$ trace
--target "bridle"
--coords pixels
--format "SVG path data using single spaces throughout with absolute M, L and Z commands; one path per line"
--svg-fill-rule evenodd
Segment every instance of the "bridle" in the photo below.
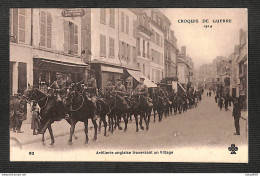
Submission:
M 80 96 L 82 99 L 82 103 L 78 108 L 73 110 L 72 108 L 70 111 L 75 112 L 82 108 L 83 105 L 85 101 L 83 95 L 82 94 L 84 93 L 81 93 L 76 90 L 74 91 L 77 92 Z
M 40 106 L 41 109 L 45 107 L 47 104 L 48 100 L 48 96 L 44 93 L 42 92 L 45 96 L 42 98 L 38 100 L 32 100 L 36 103 L 39 104 L 39 102 L 45 99 L 46 99 L 45 103 L 41 108 Z M 30 97 L 27 97 L 23 95 L 23 96 L 28 103 L 31 104 L 32 99 L 30 99 L 34 96 L 32 95 L 35 95 L 35 89 L 33 89 L 31 94 Z

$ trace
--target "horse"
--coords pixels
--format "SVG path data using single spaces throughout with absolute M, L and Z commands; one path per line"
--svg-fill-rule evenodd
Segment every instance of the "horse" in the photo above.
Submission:
M 109 111 L 109 106 L 107 102 L 106 102 L 104 98 L 99 98 L 96 103 L 97 105 L 97 114 L 100 116 L 99 125 L 98 131 L 100 132 L 101 130 L 101 124 L 103 121 L 104 127 L 104 136 L 107 136 L 106 129 L 107 129 L 107 125 L 106 116 L 108 115 Z
M 119 123 L 119 119 L 120 121 L 121 117 L 123 117 L 125 125 L 124 130 L 125 132 L 127 129 L 128 120 L 127 115 L 127 108 L 125 104 L 123 103 L 124 99 L 119 95 L 118 96 L 117 92 L 112 92 L 114 93 L 108 93 L 105 95 L 107 103 L 109 107 L 109 111 L 108 115 L 109 121 L 109 128 L 113 134 L 114 128 L 115 130 L 117 126 L 119 130 L 122 130 L 122 128 Z
M 149 128 L 149 123 L 147 119 L 147 116 L 149 119 L 149 116 L 151 109 L 149 106 L 149 104 L 147 102 L 147 98 L 145 96 L 137 94 L 134 94 L 131 98 L 131 104 L 133 109 L 133 113 L 135 118 L 136 124 L 136 132 L 140 131 L 139 130 L 138 127 L 138 115 L 140 115 L 140 120 L 139 124 L 141 129 L 144 130 L 144 127 L 142 125 L 142 120 L 144 119 L 146 126 L 146 130 L 150 129 Z
M 159 121 L 159 123 L 162 119 L 163 111 L 163 97 L 159 96 L 158 94 L 154 94 L 153 97 L 153 105 L 154 121 L 152 122 L 155 122 L 156 112 L 157 110 Z
M 72 137 L 74 133 L 76 123 L 80 121 L 80 122 L 84 122 L 85 129 L 84 129 L 86 137 L 85 142 L 85 144 L 88 144 L 88 139 L 89 141 L 88 134 L 88 120 L 91 119 L 94 126 L 94 136 L 93 141 L 97 141 L 97 125 L 96 120 L 92 119 L 94 118 L 94 106 L 87 94 L 80 85 L 81 84 L 74 84 L 71 91 L 68 95 L 68 99 L 70 106 L 69 110 L 70 114 L 70 118 L 67 120 L 71 126 L 70 131 L 70 135 L 68 143 L 72 145 Z
M 43 134 L 42 139 L 42 141 L 43 145 L 45 141 L 44 136 L 46 129 L 48 129 L 50 134 L 51 140 L 51 144 L 49 145 L 54 145 L 55 142 L 51 125 L 53 123 L 56 121 L 60 121 L 65 117 L 66 109 L 65 105 L 61 102 L 56 100 L 55 96 L 50 96 L 41 91 L 37 88 L 33 87 L 28 84 L 28 88 L 24 91 L 23 98 L 29 103 L 33 101 L 37 103 L 41 109 L 40 114 L 41 119 L 40 120 L 39 128 L 37 133 L 39 134 Z

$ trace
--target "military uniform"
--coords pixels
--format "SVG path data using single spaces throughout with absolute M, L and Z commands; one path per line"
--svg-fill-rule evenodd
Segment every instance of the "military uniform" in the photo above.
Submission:
M 110 83 L 106 86 L 105 91 L 106 93 L 110 93 L 114 91 L 115 90 L 115 86 L 111 83 Z
M 126 95 L 126 90 L 125 86 L 121 83 L 122 84 L 117 84 L 115 88 L 116 92 L 117 92 L 118 98 L 120 98 L 122 102 L 126 107 L 128 110 L 130 107 L 124 98 Z
M 63 102 L 65 104 L 64 100 L 65 100 L 66 93 L 65 91 L 66 85 L 66 81 L 62 78 L 59 79 L 53 82 L 50 86 L 50 88 L 55 89 L 54 95 L 55 95 L 57 103 L 58 102 Z
M 241 116 L 241 109 L 240 105 L 238 101 L 236 101 L 235 100 L 232 114 L 234 117 L 236 131 L 235 135 L 240 135 L 240 131 L 239 120 Z
M 23 105 L 21 101 L 17 96 L 13 101 L 13 108 L 12 108 L 14 111 L 14 116 L 16 129 L 18 133 L 22 133 L 21 129 L 22 123 L 22 121 L 26 120 L 26 119 L 25 115 L 23 111 L 24 109 Z
M 94 109 L 94 119 L 96 120 L 98 118 L 97 115 L 97 107 L 96 103 L 97 99 L 97 86 L 96 79 L 92 76 L 90 77 L 86 77 L 79 83 L 83 83 L 84 85 L 84 89 L 86 92 L 86 97 L 91 99 Z
M 148 87 L 144 84 L 138 84 L 135 90 L 137 92 L 138 92 L 139 95 L 142 95 L 146 97 L 147 99 L 147 103 L 150 107 L 154 105 L 151 103 L 152 101 L 148 96 Z

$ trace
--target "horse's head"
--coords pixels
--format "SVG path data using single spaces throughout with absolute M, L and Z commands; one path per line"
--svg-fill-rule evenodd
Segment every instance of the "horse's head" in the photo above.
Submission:
M 29 84 L 28 83 L 28 88 L 25 90 L 23 96 L 22 94 L 23 99 L 24 99 L 28 102 L 37 100 L 38 97 L 39 99 L 38 91 L 39 91 L 36 87 L 32 86 Z

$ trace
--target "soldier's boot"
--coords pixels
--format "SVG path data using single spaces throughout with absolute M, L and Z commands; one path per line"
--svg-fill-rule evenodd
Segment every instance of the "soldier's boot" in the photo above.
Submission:
M 92 101 L 94 108 L 94 115 L 93 120 L 97 120 L 99 117 L 97 114 L 97 108 L 96 103 Z

